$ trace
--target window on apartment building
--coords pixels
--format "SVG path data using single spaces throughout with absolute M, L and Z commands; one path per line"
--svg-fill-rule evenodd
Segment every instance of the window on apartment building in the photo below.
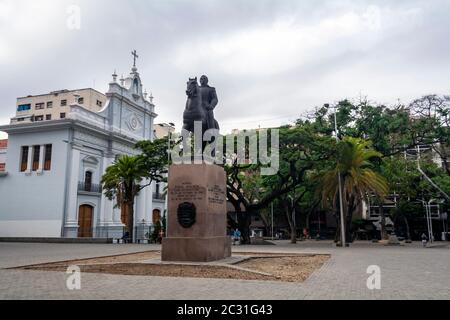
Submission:
M 84 104 L 84 99 L 85 98 L 82 97 L 78 98 L 78 104 Z
M 50 171 L 51 169 L 52 151 L 52 146 L 53 145 L 49 144 L 45 146 L 44 167 L 45 172 L 46 171 Z
M 35 109 L 38 110 L 44 109 L 44 105 L 46 104 L 42 103 L 36 103 L 35 105 Z
M 54 102 L 50 101 L 48 102 L 47 103 L 47 108 L 52 108 L 53 107 L 53 103 Z
M 61 106 L 67 106 L 67 100 L 61 100 Z
M 34 121 L 43 121 L 44 120 L 44 116 L 42 115 L 38 116 L 36 116 L 34 117 Z
M 96 106 L 102 107 L 102 101 L 98 100 L 97 100 L 96 104 L 98 105 Z
M 21 104 L 23 105 L 19 105 L 17 108 L 18 113 L 19 112 L 22 111 L 26 111 L 31 110 L 31 104 Z
M 21 157 L 20 172 L 25 172 L 27 169 L 28 159 L 29 147 L 27 146 L 23 146 L 21 152 Z
M 33 156 L 32 169 L 33 171 L 37 171 L 39 167 L 40 151 L 40 147 L 39 145 L 37 146 L 33 146 Z
M 51 120 L 52 117 L 51 114 L 47 114 L 46 116 L 46 120 Z
M 60 118 L 62 119 L 66 118 L 66 113 L 60 113 Z

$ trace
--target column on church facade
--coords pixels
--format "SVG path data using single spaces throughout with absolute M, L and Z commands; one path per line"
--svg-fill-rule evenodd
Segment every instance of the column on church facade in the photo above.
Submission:
M 121 208 L 115 208 L 116 204 L 116 199 L 110 200 L 102 193 L 101 202 L 101 207 L 99 227 L 100 227 L 99 237 L 106 238 L 121 238 L 123 235 L 123 224 L 121 220 Z M 106 155 L 103 159 L 102 172 L 105 172 L 108 166 L 110 166 L 114 161 L 114 155 Z
M 147 198 L 148 193 L 148 189 L 150 189 L 150 186 L 148 186 L 142 190 L 141 190 L 136 200 L 136 215 L 135 213 L 136 239 L 137 241 L 148 240 L 149 234 L 149 226 L 150 222 L 147 213 L 146 215 L 147 203 L 148 201 L 152 201 Z M 145 179 L 141 184 L 146 184 L 149 182 Z
M 42 173 L 44 169 L 44 165 L 45 151 L 45 145 L 40 145 L 40 151 L 39 162 L 39 166 L 37 171 L 38 173 Z
M 145 191 L 146 203 L 145 214 L 145 218 L 149 225 L 153 224 L 153 219 L 152 215 L 153 209 L 153 191 L 154 181 L 151 186 L 147 187 Z
M 110 200 L 102 193 L 101 200 L 100 225 L 101 226 L 107 226 L 113 224 L 114 220 L 113 219 L 114 201 Z M 109 157 L 107 156 L 103 158 L 103 168 L 102 172 L 105 172 L 108 167 L 113 163 L 114 159 L 113 157 Z
M 68 201 L 67 206 L 65 228 L 66 229 L 65 236 L 68 237 L 77 237 L 78 229 L 78 218 L 77 220 L 78 212 L 77 202 L 78 200 L 78 188 L 80 164 L 80 150 L 76 148 L 72 148 L 72 153 L 70 169 L 70 175 L 67 180 L 68 186 L 68 192 L 67 197 Z
M 136 224 L 138 224 L 142 223 L 142 220 L 147 220 L 145 219 L 146 201 L 146 191 L 148 187 L 142 190 L 141 190 L 139 194 L 136 199 L 136 209 L 135 220 Z M 147 183 L 145 180 L 141 183 L 143 184 Z
M 114 206 L 113 211 L 113 223 L 116 225 L 123 225 L 123 223 L 121 219 L 121 209 Z

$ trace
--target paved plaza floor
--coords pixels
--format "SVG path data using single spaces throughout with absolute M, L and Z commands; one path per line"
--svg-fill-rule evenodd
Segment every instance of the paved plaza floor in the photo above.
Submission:
M 331 242 L 303 242 L 293 245 L 286 241 L 277 241 L 275 246 L 233 246 L 233 252 L 320 253 L 331 254 L 331 259 L 303 283 L 291 283 L 258 281 L 131 276 L 99 274 L 81 274 L 81 290 L 69 291 L 66 286 L 67 274 L 59 272 L 51 272 L 12 270 L 6 268 L 49 262 L 115 255 L 161 249 L 156 245 L 59 244 L 0 243 L 0 299 L 145 299 L 192 300 L 291 299 L 298 300 L 309 299 L 450 299 L 450 246 L 443 245 L 432 248 L 423 248 L 419 242 L 400 247 L 387 247 L 366 242 L 354 243 L 351 248 L 334 248 Z M 371 275 L 366 273 L 369 266 L 378 266 L 381 271 L 381 290 L 370 290 L 367 286 L 367 280 Z

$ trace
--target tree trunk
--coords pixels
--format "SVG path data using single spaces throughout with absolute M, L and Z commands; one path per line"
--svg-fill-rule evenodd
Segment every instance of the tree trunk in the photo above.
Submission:
M 270 218 L 265 216 L 264 214 L 260 213 L 259 216 L 260 217 L 262 222 L 263 222 L 265 231 L 266 231 L 266 235 L 268 236 L 272 233 L 270 232 L 271 226 L 271 222 L 269 223 L 268 219 L 270 219 Z
M 407 240 L 411 240 L 410 230 L 409 223 L 406 217 L 407 216 L 403 216 L 406 227 L 406 236 Z
M 346 227 L 345 225 L 346 231 L 346 243 L 351 243 L 353 242 L 352 233 L 352 223 L 353 211 L 355 211 L 351 208 L 350 207 L 349 211 L 346 216 Z
M 297 242 L 296 225 L 295 227 L 294 223 L 292 223 L 290 224 L 291 234 L 291 242 L 292 244 L 296 244 Z
M 338 211 L 337 210 L 335 214 L 336 224 L 336 231 L 335 235 L 334 242 L 337 243 L 340 241 L 341 241 L 341 230 L 340 215 Z
M 353 241 L 352 234 L 352 230 L 353 214 L 356 208 L 355 200 L 356 200 L 354 196 L 351 196 L 348 204 L 345 219 L 345 229 L 346 243 L 352 243 Z
M 130 240 L 133 244 L 134 240 L 134 201 L 132 201 L 127 204 L 128 206 L 128 230 L 130 238 Z
M 284 201 L 284 204 L 286 216 L 290 229 L 291 244 L 296 244 L 297 242 L 296 227 L 295 223 L 293 219 L 294 209 L 289 205 L 287 201 Z
M 250 244 L 250 231 L 251 217 L 251 213 L 243 212 L 245 213 L 238 213 L 237 218 L 238 216 L 238 229 L 240 230 L 242 239 L 242 244 Z
M 379 200 L 380 204 L 379 205 L 379 212 L 381 219 L 381 224 L 380 222 L 381 228 L 381 240 L 387 240 L 388 238 L 387 232 L 386 229 L 386 219 L 384 214 L 383 205 L 381 201 L 382 200 Z

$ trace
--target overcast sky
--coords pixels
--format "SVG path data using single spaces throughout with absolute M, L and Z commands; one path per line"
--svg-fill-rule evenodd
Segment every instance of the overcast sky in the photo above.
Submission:
M 131 51 L 137 49 L 139 56 L 137 66 L 146 89 L 154 94 L 158 122 L 175 122 L 179 130 L 186 99 L 185 91 L 187 78 L 207 74 L 210 79 L 210 85 L 216 87 L 219 99 L 216 115 L 225 133 L 234 128 L 248 128 L 276 126 L 296 119 L 308 109 L 345 98 L 356 98 L 361 94 L 381 103 L 406 102 L 427 93 L 450 94 L 450 0 L 335 1 L 306 0 L 223 0 L 219 1 L 133 0 L 0 0 L 0 124 L 6 124 L 15 113 L 16 97 L 50 92 L 54 90 L 92 87 L 104 93 L 115 69 L 119 75 L 129 73 L 132 63 Z M 69 5 L 78 5 L 81 10 L 81 28 L 73 31 L 66 26 L 70 16 L 67 12 Z

